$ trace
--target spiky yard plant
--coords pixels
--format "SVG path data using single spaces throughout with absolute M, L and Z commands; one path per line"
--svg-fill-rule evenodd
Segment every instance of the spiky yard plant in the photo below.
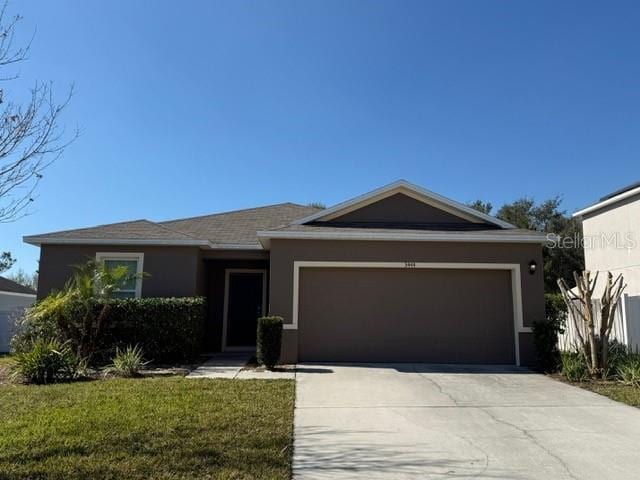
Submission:
M 60 336 L 64 340 L 69 340 L 78 357 L 89 364 L 95 352 L 99 336 L 102 330 L 104 321 L 110 309 L 110 302 L 101 302 L 99 308 L 97 300 L 112 298 L 114 292 L 132 279 L 138 279 L 142 275 L 130 273 L 127 267 L 122 265 L 113 267 L 109 267 L 100 262 L 90 259 L 87 263 L 74 267 L 74 274 L 62 291 L 51 293 L 28 310 L 25 317 L 26 322 L 36 323 L 45 318 L 53 318 Z
M 116 353 L 112 360 L 112 364 L 107 367 L 106 372 L 114 374 L 118 376 L 130 378 L 140 376 L 140 370 L 150 362 L 145 362 L 144 359 L 143 352 L 139 345 L 132 346 L 130 345 L 123 350 L 116 348 Z

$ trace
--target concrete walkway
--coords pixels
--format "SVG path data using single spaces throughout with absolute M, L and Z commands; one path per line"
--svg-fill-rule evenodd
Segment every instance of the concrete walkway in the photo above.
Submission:
M 249 369 L 245 368 L 252 355 L 245 353 L 221 353 L 213 356 L 187 375 L 186 378 L 195 379 L 295 379 L 295 369 L 293 366 L 279 368 L 272 371 L 261 369 Z
M 318 479 L 433 479 L 449 478 L 558 480 L 623 479 L 640 478 L 640 410 L 614 402 L 604 397 L 538 375 L 515 369 L 454 367 L 404 364 L 332 365 L 298 365 L 293 468 L 295 480 Z

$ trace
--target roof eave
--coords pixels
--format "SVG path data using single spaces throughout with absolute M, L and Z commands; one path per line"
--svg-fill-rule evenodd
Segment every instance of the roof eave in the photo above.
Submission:
M 204 240 L 168 240 L 146 239 L 97 239 L 46 237 L 30 236 L 26 236 L 22 238 L 24 242 L 35 246 L 48 245 L 103 245 L 158 246 L 190 246 L 199 247 L 204 249 L 221 250 L 263 250 L 262 246 L 256 243 L 252 244 L 216 243 Z
M 2 295 L 15 296 L 31 298 L 35 298 L 37 295 L 37 293 L 14 292 L 12 291 L 0 290 L 0 294 Z
M 108 238 L 77 238 L 55 237 L 26 236 L 22 238 L 25 243 L 37 246 L 45 244 L 60 245 L 125 245 L 172 246 L 208 246 L 210 242 L 199 240 L 182 240 L 160 239 L 136 239 Z
M 578 217 L 594 212 L 603 208 L 607 206 L 612 205 L 626 199 L 634 196 L 640 194 L 640 187 L 632 189 L 622 193 L 616 196 L 584 208 L 572 214 L 572 218 Z
M 298 232 L 276 231 L 260 231 L 256 233 L 264 249 L 270 249 L 270 239 L 328 240 L 350 240 L 373 241 L 387 241 L 442 242 L 505 243 L 526 243 L 547 244 L 553 240 L 551 236 L 541 233 L 536 233 L 506 236 L 487 233 L 475 234 L 462 234 L 455 232 L 438 233 L 430 232 L 426 233 L 386 232 Z

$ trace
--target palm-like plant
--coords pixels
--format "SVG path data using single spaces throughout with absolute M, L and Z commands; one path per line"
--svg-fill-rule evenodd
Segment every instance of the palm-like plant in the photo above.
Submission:
M 122 287 L 128 280 L 141 278 L 139 274 L 131 274 L 126 266 L 108 267 L 102 263 L 91 260 L 85 264 L 74 267 L 75 272 L 62 291 L 52 293 L 30 308 L 27 313 L 27 320 L 36 323 L 41 319 L 48 318 L 53 318 L 64 340 L 69 340 L 75 346 L 77 356 L 89 364 L 94 354 L 98 338 L 102 328 L 104 320 L 111 306 L 109 302 L 99 302 L 113 297 L 113 292 Z

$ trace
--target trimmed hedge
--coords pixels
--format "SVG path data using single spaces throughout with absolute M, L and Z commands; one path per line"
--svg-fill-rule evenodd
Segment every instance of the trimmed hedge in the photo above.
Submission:
M 98 316 L 104 305 L 109 305 L 96 342 L 92 364 L 104 364 L 109 362 L 118 348 L 122 350 L 131 345 L 140 345 L 145 358 L 154 362 L 170 362 L 195 358 L 201 352 L 205 328 L 206 302 L 203 297 L 183 297 L 179 298 L 152 298 L 93 300 L 92 305 L 94 319 Z M 28 351 L 32 343 L 39 338 L 57 338 L 61 341 L 69 341 L 75 348 L 77 340 L 83 335 L 80 330 L 85 308 L 79 303 L 68 305 L 59 317 L 50 316 L 41 318 L 21 326 L 21 331 L 12 339 L 12 350 L 16 352 Z
M 155 362 L 193 359 L 200 353 L 203 344 L 206 303 L 204 297 L 185 297 L 183 298 L 148 298 L 109 300 L 110 306 L 101 337 L 99 350 L 110 357 L 114 353 L 116 348 L 122 349 L 129 345 L 138 345 L 142 348 L 145 358 Z M 97 302 L 97 308 L 103 302 Z
M 265 366 L 269 369 L 273 368 L 278 362 L 280 357 L 282 338 L 283 321 L 282 317 L 276 316 L 258 317 L 257 324 L 257 359 L 259 363 Z

